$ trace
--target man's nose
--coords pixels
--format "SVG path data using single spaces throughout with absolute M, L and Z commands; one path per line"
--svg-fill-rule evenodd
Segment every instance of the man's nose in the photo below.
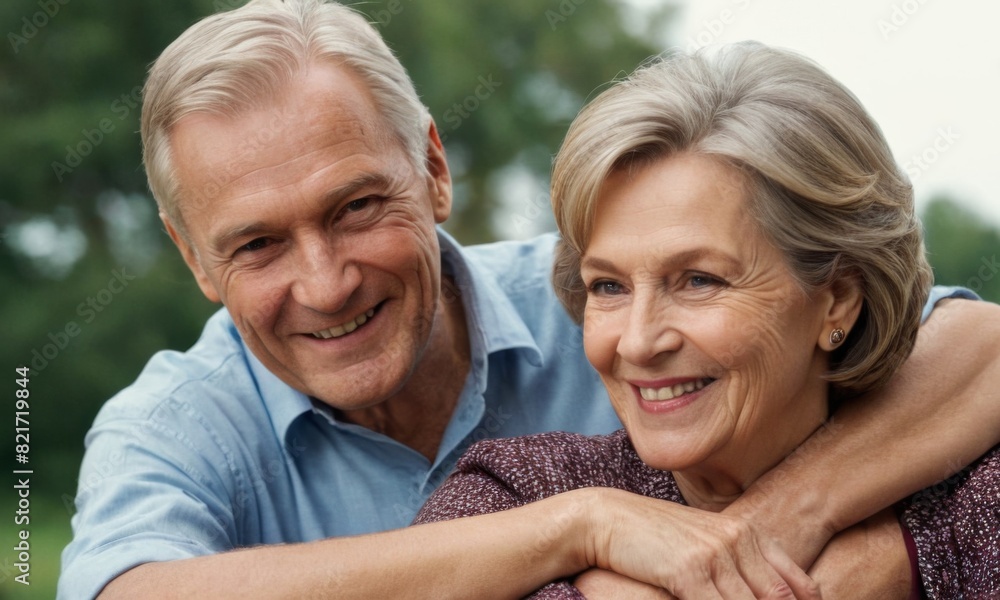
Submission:
M 326 313 L 335 313 L 343 307 L 360 285 L 362 278 L 360 268 L 343 249 L 325 239 L 315 239 L 301 244 L 295 254 L 292 293 L 294 300 L 301 305 L 316 311 Z

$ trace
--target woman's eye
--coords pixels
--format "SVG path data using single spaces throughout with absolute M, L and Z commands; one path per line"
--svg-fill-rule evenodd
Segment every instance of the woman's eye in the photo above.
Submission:
M 622 293 L 622 287 L 619 283 L 605 280 L 596 282 L 590 286 L 591 292 L 597 295 L 616 295 Z
M 703 274 L 695 274 L 689 277 L 689 284 L 694 288 L 704 288 L 709 286 L 718 285 L 722 283 L 719 279 Z

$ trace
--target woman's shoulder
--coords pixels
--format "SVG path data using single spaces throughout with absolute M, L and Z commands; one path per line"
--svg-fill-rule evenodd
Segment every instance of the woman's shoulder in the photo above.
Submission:
M 918 552 L 921 575 L 928 593 L 934 597 L 955 597 L 963 591 L 970 597 L 980 597 L 976 592 L 1000 589 L 1000 445 L 947 479 L 916 494 L 903 504 L 901 517 L 913 537 Z
M 553 432 L 509 438 L 483 440 L 471 446 L 456 466 L 456 472 L 485 471 L 529 496 L 546 496 L 582 487 L 594 486 L 615 487 L 615 479 L 629 447 L 624 431 L 618 431 L 607 435 L 591 436 L 565 432 Z

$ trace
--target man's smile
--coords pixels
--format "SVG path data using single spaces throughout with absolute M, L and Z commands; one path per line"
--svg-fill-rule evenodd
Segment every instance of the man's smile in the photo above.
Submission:
M 368 319 L 375 315 L 375 308 L 372 308 L 342 324 L 331 327 L 327 329 L 312 333 L 311 335 L 320 339 L 328 339 L 340 337 L 354 331 L 359 327 L 366 323 Z

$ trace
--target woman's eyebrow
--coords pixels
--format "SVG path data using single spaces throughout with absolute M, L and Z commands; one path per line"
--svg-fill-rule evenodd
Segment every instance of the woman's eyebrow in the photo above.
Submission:
M 680 264 L 684 264 L 707 259 L 721 262 L 730 268 L 737 268 L 741 262 L 735 257 L 724 251 L 709 247 L 696 247 L 665 256 L 651 252 L 648 263 L 659 268 L 670 267 Z M 581 261 L 581 269 L 586 268 L 602 271 L 617 273 L 621 270 L 610 260 L 596 256 L 584 255 Z

